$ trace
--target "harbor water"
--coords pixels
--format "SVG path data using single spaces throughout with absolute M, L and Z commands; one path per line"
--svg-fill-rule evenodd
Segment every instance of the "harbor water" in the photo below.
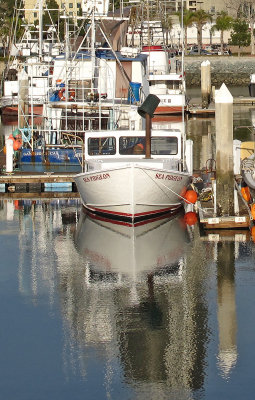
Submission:
M 253 328 L 255 321 L 255 244 L 249 230 L 202 231 L 197 224 L 191 226 L 186 224 L 182 213 L 171 219 L 165 219 L 133 228 L 96 220 L 85 214 L 78 197 L 40 198 L 40 196 L 23 198 L 17 194 L 0 194 L 1 266 L 0 270 L 1 348 L 0 366 L 1 372 L 0 399 L 17 400 L 73 400 L 94 399 L 101 400 L 170 399 L 187 400 L 196 399 L 253 400 L 255 387 L 253 369 L 255 354 L 255 339 Z M 207 160 L 214 157 L 215 120 L 211 118 L 189 119 L 186 134 L 194 140 L 194 168 L 199 169 L 205 167 Z M 244 140 L 252 138 L 253 107 L 234 107 L 234 137 Z M 179 121 L 168 121 L 164 124 L 175 124 Z

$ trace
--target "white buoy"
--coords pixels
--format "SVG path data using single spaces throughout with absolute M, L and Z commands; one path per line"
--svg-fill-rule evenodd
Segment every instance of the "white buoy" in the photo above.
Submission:
M 13 140 L 8 138 L 7 140 L 6 138 L 6 172 L 13 172 L 13 152 L 14 154 L 13 147 Z

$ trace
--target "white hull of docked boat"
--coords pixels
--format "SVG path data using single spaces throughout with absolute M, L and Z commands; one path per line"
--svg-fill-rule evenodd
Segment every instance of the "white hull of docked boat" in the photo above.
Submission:
M 95 213 L 130 221 L 135 221 L 140 219 L 154 217 L 161 214 L 171 212 L 176 212 L 181 206 L 183 201 L 183 197 L 190 180 L 190 174 L 177 172 L 162 168 L 154 168 L 147 165 L 143 167 L 142 162 L 134 164 L 127 164 L 120 167 L 82 173 L 74 178 L 84 206 L 91 211 Z

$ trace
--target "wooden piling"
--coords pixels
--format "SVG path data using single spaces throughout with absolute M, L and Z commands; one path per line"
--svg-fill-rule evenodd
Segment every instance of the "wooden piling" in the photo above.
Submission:
M 225 84 L 222 84 L 221 88 L 215 92 L 215 103 L 216 139 L 216 194 L 217 216 L 234 216 L 234 176 L 233 153 L 233 98 Z
M 28 114 L 28 81 L 26 78 L 22 78 L 19 82 L 19 101 L 18 118 L 18 122 L 19 128 L 23 128 L 27 126 Z
M 202 108 L 208 108 L 209 102 L 210 104 L 211 90 L 211 66 L 209 61 L 207 60 L 208 61 L 203 61 L 201 65 L 201 86 L 202 104 Z

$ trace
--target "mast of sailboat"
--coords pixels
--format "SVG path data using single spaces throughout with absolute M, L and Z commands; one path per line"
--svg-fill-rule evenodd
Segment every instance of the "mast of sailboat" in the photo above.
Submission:
M 38 8 L 39 20 L 39 54 L 39 61 L 42 61 L 42 52 L 43 34 L 43 0 L 39 0 L 39 5 L 38 3 L 39 10 Z
M 183 15 L 183 0 L 181 0 L 181 47 L 182 45 L 181 52 L 181 67 L 182 87 L 182 92 L 183 90 L 186 97 L 186 91 L 184 91 L 184 35 L 183 34 L 184 30 Z M 182 133 L 183 141 L 183 150 L 182 154 L 183 160 L 183 165 L 185 168 L 185 157 L 186 139 L 186 135 L 185 116 L 185 98 L 184 96 L 182 107 L 182 125 L 183 135 Z
M 91 61 L 92 65 L 91 72 L 91 87 L 92 93 L 94 96 L 95 84 L 94 80 L 95 78 L 95 65 L 96 61 L 95 50 L 95 33 L 96 29 L 95 18 L 95 9 L 96 7 L 95 0 L 93 0 L 92 12 L 91 23 L 91 46 Z

